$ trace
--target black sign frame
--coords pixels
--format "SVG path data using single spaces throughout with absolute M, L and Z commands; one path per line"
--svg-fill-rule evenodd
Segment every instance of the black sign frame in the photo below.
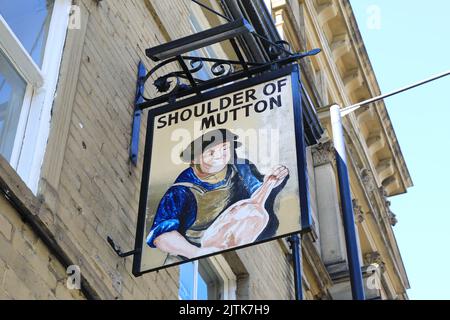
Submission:
M 132 272 L 134 276 L 139 277 L 146 273 L 156 271 L 189 262 L 232 251 L 301 233 L 305 233 L 310 231 L 312 224 L 309 190 L 306 151 L 306 147 L 301 96 L 300 71 L 297 63 L 293 63 L 276 70 L 268 72 L 210 91 L 168 105 L 164 107 L 149 109 L 147 122 L 145 148 L 141 184 L 134 255 Z M 294 232 L 277 236 L 237 247 L 215 252 L 211 254 L 194 258 L 148 270 L 141 271 L 141 266 L 144 241 L 143 242 L 146 224 L 146 214 L 149 186 L 153 139 L 154 120 L 156 116 L 182 108 L 191 105 L 212 99 L 241 90 L 288 75 L 292 76 L 292 91 L 295 126 L 295 133 L 297 164 L 297 169 L 298 175 L 301 225 L 301 230 Z M 304 188 L 300 187 L 302 184 Z

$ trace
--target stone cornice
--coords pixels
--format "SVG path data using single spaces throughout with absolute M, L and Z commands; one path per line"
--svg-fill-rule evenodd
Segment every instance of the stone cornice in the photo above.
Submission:
M 383 187 L 377 187 L 372 172 L 363 166 L 359 167 L 358 162 L 357 155 L 353 149 L 356 147 L 351 143 L 349 146 L 349 169 L 354 171 L 361 187 L 361 191 L 363 192 L 369 215 L 366 214 L 364 218 L 370 216 L 375 226 L 375 232 L 373 235 L 379 238 L 385 249 L 379 249 L 379 252 L 384 254 L 389 260 L 385 261 L 390 261 L 395 274 L 404 288 L 409 288 L 409 284 L 404 265 L 399 253 L 398 247 L 392 232 L 391 223 L 387 224 L 388 219 L 385 219 L 390 211 L 387 211 L 386 195 Z M 364 199 L 359 199 L 357 205 L 358 207 L 363 200 Z
M 352 9 L 349 0 L 338 1 L 338 2 L 342 9 L 343 16 L 346 22 L 347 27 L 349 30 L 348 36 L 349 35 L 357 56 L 360 61 L 360 66 L 363 70 L 363 76 L 370 92 L 371 96 L 378 96 L 381 92 L 377 80 L 360 32 Z M 411 187 L 413 183 L 399 144 L 391 121 L 384 102 L 380 101 L 375 108 L 387 139 L 390 149 L 393 155 L 393 159 L 400 174 L 405 192 L 407 188 Z
M 322 50 L 322 55 L 310 59 L 321 73 L 326 73 L 326 85 L 330 99 L 344 106 L 375 96 L 379 93 L 378 85 L 361 37 L 351 8 L 348 1 L 324 0 L 302 0 L 305 11 L 305 21 L 306 37 L 311 47 L 321 46 Z M 378 185 L 384 184 L 390 196 L 404 193 L 413 184 L 407 168 L 385 106 L 381 101 L 376 107 L 364 108 L 350 115 L 351 124 L 358 132 L 358 137 L 364 146 L 366 157 L 371 160 L 369 166 L 374 172 Z M 381 167 L 375 167 L 380 161 L 385 161 Z M 322 121 L 325 115 L 319 115 Z M 377 173 L 378 169 L 383 173 Z

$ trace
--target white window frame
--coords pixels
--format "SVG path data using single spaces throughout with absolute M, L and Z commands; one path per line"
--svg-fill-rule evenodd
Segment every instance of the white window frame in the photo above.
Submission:
M 237 280 L 236 276 L 229 265 L 225 259 L 222 255 L 219 255 L 208 258 L 208 260 L 211 264 L 217 274 L 223 282 L 223 286 L 222 291 L 223 300 L 236 300 Z
M 219 255 L 208 258 L 206 262 L 209 263 L 214 272 L 218 277 L 223 284 L 221 290 L 221 294 L 224 300 L 236 300 L 237 280 L 236 276 L 229 265 L 225 259 L 222 255 Z M 199 267 L 199 259 L 193 262 L 193 281 L 192 296 L 192 300 L 198 300 L 198 289 Z M 179 296 L 180 301 L 182 296 Z
M 44 54 L 42 68 L 38 67 L 0 14 L 0 49 L 28 84 L 25 94 L 10 163 L 34 194 L 38 194 L 38 186 L 48 138 L 50 130 L 51 110 L 55 96 L 61 61 L 70 17 L 71 5 L 71 0 L 55 0 L 52 12 Z
M 36 87 L 42 86 L 44 81 L 43 76 L 39 68 L 28 53 L 2 16 L 0 14 L 0 48 L 8 58 L 17 71 L 19 72 L 26 82 L 31 84 Z

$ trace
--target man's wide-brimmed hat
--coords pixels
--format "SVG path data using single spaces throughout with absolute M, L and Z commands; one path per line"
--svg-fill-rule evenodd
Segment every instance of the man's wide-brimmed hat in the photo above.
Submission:
M 181 159 L 186 162 L 191 162 L 195 159 L 206 150 L 217 145 L 227 142 L 234 142 L 234 148 L 239 148 L 242 144 L 237 141 L 238 136 L 227 129 L 217 129 L 208 132 L 191 142 L 191 143 L 180 155 Z

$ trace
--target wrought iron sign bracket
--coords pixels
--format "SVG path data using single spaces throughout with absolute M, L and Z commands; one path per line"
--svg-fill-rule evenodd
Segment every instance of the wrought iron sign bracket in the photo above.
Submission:
M 137 166 L 142 110 L 153 107 L 164 107 L 180 99 L 195 95 L 200 96 L 205 91 L 270 71 L 276 70 L 288 64 L 293 63 L 305 57 L 315 55 L 322 50 L 316 49 L 303 53 L 291 53 L 289 42 L 281 41 L 274 43 L 256 33 L 251 25 L 243 18 L 220 26 L 155 47 L 146 50 L 146 55 L 152 60 L 160 63 L 147 72 L 142 62 L 139 62 L 134 107 L 130 151 L 130 160 L 133 165 Z M 245 33 L 249 33 L 265 41 L 269 42 L 270 46 L 269 54 L 272 60 L 266 63 L 246 61 L 237 43 L 236 38 Z M 193 56 L 185 54 L 225 40 L 229 40 L 236 54 L 237 60 L 229 60 L 206 57 Z M 155 76 L 160 69 L 170 64 L 178 63 L 181 70 L 168 73 L 153 80 L 153 85 L 161 95 L 150 98 L 145 97 L 144 92 L 147 81 Z M 210 79 L 201 79 L 197 74 L 201 71 L 206 71 Z
M 136 87 L 133 109 L 132 128 L 129 154 L 130 162 L 137 167 L 139 155 L 141 120 L 145 109 L 152 109 L 149 113 L 146 147 L 142 175 L 136 236 L 134 250 L 124 252 L 109 235 L 106 240 L 118 257 L 123 258 L 133 256 L 133 275 L 139 276 L 146 272 L 158 270 L 157 268 L 142 270 L 141 261 L 145 249 L 143 240 L 146 227 L 148 197 L 151 166 L 154 116 L 165 113 L 168 107 L 172 109 L 191 105 L 232 92 L 284 77 L 288 76 L 296 81 L 290 81 L 292 87 L 287 99 L 292 99 L 292 115 L 296 141 L 298 182 L 308 186 L 307 179 L 305 148 L 305 131 L 303 125 L 303 116 L 299 65 L 295 64 L 302 58 L 318 54 L 321 50 L 317 49 L 301 53 L 292 53 L 289 43 L 283 41 L 273 42 L 255 32 L 254 27 L 244 19 L 239 19 L 208 30 L 166 43 L 146 50 L 146 56 L 158 63 L 148 71 L 141 60 L 138 64 Z M 301 235 L 310 231 L 311 220 L 309 198 L 307 187 L 299 193 L 300 223 L 302 230 L 288 238 L 292 252 L 294 265 L 295 295 L 297 299 L 302 300 L 301 247 Z M 268 43 L 270 61 L 262 62 L 249 61 L 245 59 L 237 40 L 246 33 Z M 228 40 L 235 53 L 235 60 L 222 59 L 202 56 L 200 49 Z M 150 83 L 154 86 L 151 88 L 145 85 Z M 150 93 L 151 97 L 145 95 Z
M 133 120 L 132 125 L 132 130 L 130 148 L 130 160 L 135 167 L 137 165 L 139 145 L 139 140 L 140 128 L 141 122 L 142 110 L 139 105 L 144 102 L 143 97 L 145 80 L 147 72 L 145 66 L 141 60 L 138 65 L 137 81 L 136 88 L 136 92 L 134 104 Z
M 134 250 L 126 252 L 122 252 L 120 247 L 116 245 L 113 239 L 112 238 L 108 236 L 107 239 L 108 242 L 114 251 L 120 258 L 124 258 L 130 256 L 131 256 L 139 252 L 139 250 Z
M 287 240 L 289 242 L 291 251 L 292 251 L 292 255 L 294 270 L 295 295 L 296 300 L 303 300 L 302 283 L 301 252 L 301 245 L 302 235 L 296 234 L 290 236 Z

